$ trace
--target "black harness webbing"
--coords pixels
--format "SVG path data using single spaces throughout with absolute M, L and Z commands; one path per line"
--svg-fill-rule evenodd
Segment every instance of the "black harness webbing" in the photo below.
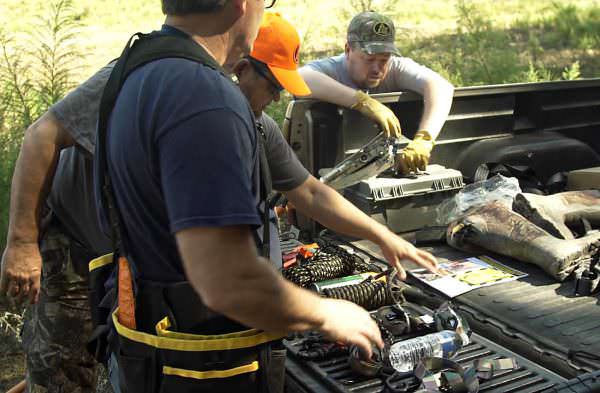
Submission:
M 98 124 L 97 151 L 97 178 L 100 182 L 98 186 L 101 191 L 103 205 L 106 210 L 111 229 L 111 238 L 115 255 L 126 255 L 126 235 L 121 215 L 119 214 L 109 173 L 106 141 L 109 118 L 123 84 L 132 71 L 150 62 L 166 58 L 183 58 L 203 64 L 225 75 L 223 68 L 207 53 L 205 49 L 183 33 L 179 34 L 168 34 L 155 32 L 148 34 L 138 33 L 131 37 L 116 64 L 105 87 L 101 101 Z M 264 132 L 257 136 L 260 153 L 260 199 L 264 201 L 265 207 L 263 213 L 263 240 L 261 246 L 262 256 L 269 258 L 269 207 L 266 200 L 271 187 L 271 177 L 264 146 Z
M 98 359 L 106 360 L 106 348 L 110 327 L 110 315 L 116 306 L 117 286 L 107 293 L 104 284 L 112 272 L 114 277 L 118 277 L 118 256 L 128 256 L 127 237 L 122 217 L 119 213 L 108 169 L 107 133 L 110 116 L 120 91 L 127 77 L 136 69 L 150 62 L 165 58 L 183 58 L 203 64 L 225 75 L 225 71 L 203 48 L 181 31 L 172 29 L 171 33 L 155 32 L 148 34 L 137 33 L 130 38 L 121 55 L 117 60 L 105 87 L 100 103 L 94 171 L 97 180 L 96 189 L 100 195 L 110 231 L 113 253 L 113 262 L 110 266 L 110 270 L 96 269 L 93 274 L 97 276 L 96 282 L 91 282 L 92 293 L 97 292 L 92 303 L 92 313 L 94 317 L 95 330 L 88 346 Z M 268 258 L 269 246 L 269 235 L 267 194 L 270 189 L 271 179 L 264 149 L 264 137 L 257 133 L 256 137 L 260 152 L 260 198 L 267 207 L 263 212 L 263 221 L 264 225 L 263 242 L 256 236 L 257 246 L 261 247 L 262 255 Z M 138 284 L 133 282 L 135 292 Z

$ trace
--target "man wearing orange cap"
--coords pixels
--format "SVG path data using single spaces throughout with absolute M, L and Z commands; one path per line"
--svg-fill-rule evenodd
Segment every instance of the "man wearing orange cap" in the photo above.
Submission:
M 266 12 L 252 51 L 250 55 L 237 62 L 232 69 L 238 80 L 239 87 L 247 98 L 266 139 L 266 152 L 273 180 L 273 188 L 284 193 L 287 199 L 303 214 L 314 219 L 334 231 L 351 236 L 371 240 L 380 246 L 389 262 L 399 270 L 400 274 L 405 275 L 399 260 L 406 258 L 420 265 L 434 270 L 436 265 L 435 259 L 429 254 L 417 249 L 370 218 L 335 191 L 308 173 L 285 140 L 276 122 L 263 111 L 272 101 L 279 101 L 281 91 L 285 89 L 295 96 L 308 96 L 311 91 L 298 71 L 298 57 L 300 49 L 300 40 L 297 32 L 292 25 L 278 14 Z M 273 238 L 271 243 L 272 259 L 279 266 L 281 256 L 278 239 Z

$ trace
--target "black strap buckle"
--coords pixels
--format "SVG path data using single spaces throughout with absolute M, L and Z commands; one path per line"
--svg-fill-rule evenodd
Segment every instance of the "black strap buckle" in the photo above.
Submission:
M 477 393 L 479 390 L 479 382 L 477 376 L 476 368 L 464 368 L 459 364 L 448 359 L 436 357 L 429 357 L 423 359 L 416 367 L 414 373 L 416 378 L 422 381 L 422 388 L 427 392 L 469 393 Z M 438 379 L 437 374 L 440 374 Z

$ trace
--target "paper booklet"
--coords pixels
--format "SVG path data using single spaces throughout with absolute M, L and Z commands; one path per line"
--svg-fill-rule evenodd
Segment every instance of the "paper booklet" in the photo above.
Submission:
M 425 269 L 416 269 L 408 272 L 414 277 L 425 284 L 441 292 L 447 296 L 452 298 L 478 288 L 498 284 L 515 280 L 527 276 L 527 274 L 509 267 L 487 256 L 471 257 L 455 261 L 447 260 L 443 260 L 438 265 L 444 275 L 433 274 Z

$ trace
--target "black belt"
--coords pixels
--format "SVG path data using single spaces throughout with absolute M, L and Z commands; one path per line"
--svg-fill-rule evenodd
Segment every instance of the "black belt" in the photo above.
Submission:
M 136 314 L 137 330 L 148 333 L 155 334 L 156 323 L 168 316 L 173 330 L 181 333 L 202 334 L 208 335 L 213 334 L 224 334 L 248 329 L 249 328 L 211 310 L 205 306 L 200 297 L 189 282 L 162 283 L 144 280 L 136 280 L 137 287 L 136 296 Z

